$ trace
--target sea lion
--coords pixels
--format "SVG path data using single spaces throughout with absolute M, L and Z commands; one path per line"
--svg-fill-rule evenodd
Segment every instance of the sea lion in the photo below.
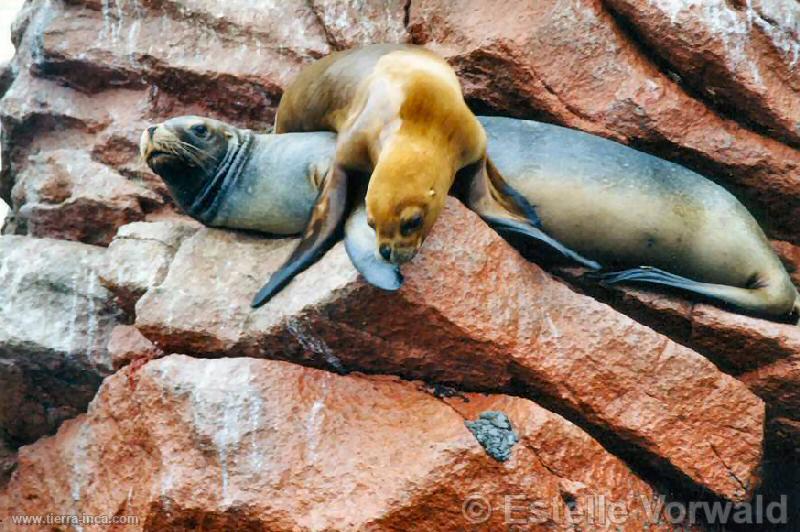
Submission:
M 488 154 L 508 184 L 535 206 L 545 232 L 572 249 L 603 264 L 605 268 L 626 268 L 622 270 L 592 274 L 605 283 L 637 282 L 667 285 L 731 305 L 747 313 L 780 320 L 800 311 L 800 295 L 755 219 L 734 196 L 710 180 L 681 166 L 600 137 L 544 123 L 497 117 L 480 117 L 488 137 Z M 467 198 L 467 205 L 482 201 L 483 193 L 477 190 L 473 199 Z
M 328 132 L 275 135 L 256 134 L 213 119 L 184 115 L 147 128 L 141 136 L 140 147 L 142 158 L 155 173 L 162 177 L 179 206 L 189 215 L 206 225 L 216 227 L 253 230 L 273 235 L 287 236 L 299 234 L 306 228 L 325 176 L 330 170 L 336 147 L 335 135 Z M 370 283 L 386 290 L 397 290 L 403 279 L 397 267 L 375 258 L 373 250 L 374 232 L 367 224 L 362 200 L 351 212 L 345 227 L 345 247 L 356 268 Z M 297 271 L 282 269 L 282 276 L 273 276 L 277 287 L 288 283 Z
M 486 158 L 486 136 L 480 124 L 465 103 L 458 80 L 452 69 L 441 57 L 423 47 L 408 45 L 372 45 L 361 48 L 334 53 L 306 67 L 284 92 L 277 112 L 275 132 L 279 134 L 290 132 L 334 131 L 338 134 L 335 158 L 302 241 L 284 267 L 291 270 L 306 267 L 338 225 L 345 210 L 341 203 L 347 195 L 348 181 L 354 173 L 369 174 L 365 200 L 367 223 L 375 230 L 377 255 L 390 262 L 400 265 L 414 257 L 442 209 L 447 195 L 456 178 L 477 182 L 475 209 L 494 225 L 512 224 L 589 267 L 595 264 L 579 257 L 539 230 L 535 209 L 505 183 Z M 260 305 L 275 293 L 275 284 L 271 278 L 253 302 L 254 306 Z

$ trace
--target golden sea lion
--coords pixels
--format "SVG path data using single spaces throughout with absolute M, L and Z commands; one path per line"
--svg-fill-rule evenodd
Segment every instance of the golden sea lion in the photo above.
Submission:
M 511 222 L 524 225 L 531 236 L 543 240 L 568 255 L 572 253 L 537 229 L 538 221 L 534 210 L 525 199 L 508 187 L 486 159 L 486 137 L 482 127 L 465 103 L 456 75 L 443 59 L 423 47 L 408 45 L 374 45 L 332 54 L 306 67 L 284 92 L 277 113 L 275 130 L 276 134 L 326 130 L 338 133 L 335 158 L 301 243 L 283 267 L 296 272 L 309 264 L 337 229 L 346 210 L 349 181 L 355 175 L 369 176 L 365 202 L 368 224 L 376 231 L 376 250 L 384 260 L 397 264 L 407 262 L 415 255 L 442 210 L 446 197 L 458 173 L 459 179 L 477 183 L 483 198 L 474 208 L 496 225 Z M 272 277 L 253 302 L 257 306 L 269 299 L 280 287 Z

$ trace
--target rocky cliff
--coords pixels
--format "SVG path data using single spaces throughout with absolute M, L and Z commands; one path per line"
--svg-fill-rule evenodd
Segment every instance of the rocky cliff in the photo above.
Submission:
M 527 259 L 453 199 L 417 259 L 405 269 L 406 285 L 397 293 L 383 293 L 362 282 L 339 244 L 265 307 L 253 312 L 247 303 L 258 286 L 286 257 L 294 242 L 204 228 L 176 212 L 163 184 L 137 160 L 138 135 L 147 124 L 180 114 L 202 114 L 261 130 L 270 126 L 283 88 L 301 66 L 339 48 L 380 41 L 424 43 L 447 57 L 462 80 L 469 103 L 478 112 L 544 120 L 592 132 L 684 164 L 717 180 L 751 208 L 800 283 L 800 6 L 792 0 L 694 0 L 390 1 L 28 0 L 13 30 L 18 54 L 0 78 L 3 162 L 0 195 L 12 208 L 0 245 L 0 517 L 12 529 L 11 515 L 99 515 L 137 518 L 119 530 L 455 529 L 503 527 L 641 530 L 659 520 L 707 530 L 715 526 L 670 510 L 695 500 L 720 503 L 787 500 L 787 522 L 800 501 L 800 328 L 732 314 L 662 292 L 587 286 L 572 269 L 544 269 Z M 506 461 L 490 458 L 478 439 L 508 443 Z M 624 520 L 597 513 L 611 502 L 626 508 Z

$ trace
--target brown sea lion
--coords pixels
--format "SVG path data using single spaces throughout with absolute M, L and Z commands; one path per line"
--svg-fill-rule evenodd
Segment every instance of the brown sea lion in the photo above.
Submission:
M 283 270 L 298 271 L 307 266 L 330 240 L 346 211 L 348 180 L 357 174 L 369 176 L 365 202 L 368 224 L 376 231 L 376 251 L 387 262 L 402 264 L 414 257 L 444 206 L 445 199 L 456 178 L 478 183 L 482 196 L 474 208 L 490 222 L 501 225 L 507 221 L 523 225 L 530 234 L 591 267 L 593 263 L 581 259 L 540 231 L 534 208 L 505 183 L 486 158 L 486 136 L 481 125 L 465 103 L 459 83 L 452 69 L 441 57 L 423 47 L 407 45 L 374 45 L 332 54 L 306 67 L 285 91 L 277 112 L 275 132 L 279 134 L 290 132 L 333 131 L 337 133 L 336 155 L 301 243 L 283 267 L 262 290 L 253 302 L 255 306 L 262 304 L 281 287 L 274 281 L 283 277 Z

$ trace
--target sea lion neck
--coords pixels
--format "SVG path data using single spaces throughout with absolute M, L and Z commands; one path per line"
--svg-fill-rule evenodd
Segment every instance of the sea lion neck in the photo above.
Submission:
M 255 134 L 249 130 L 236 130 L 235 141 L 229 141 L 229 146 L 223 159 L 217 167 L 214 176 L 209 180 L 205 184 L 190 206 L 186 210 L 190 215 L 199 219 L 205 223 L 211 223 L 216 216 L 220 206 L 240 177 L 249 160 L 255 140 Z

